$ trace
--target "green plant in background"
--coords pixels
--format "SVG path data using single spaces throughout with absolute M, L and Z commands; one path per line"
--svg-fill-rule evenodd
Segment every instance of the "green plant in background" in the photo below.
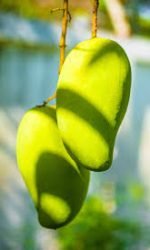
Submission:
M 128 0 L 126 4 L 126 7 L 130 23 L 131 23 L 133 33 L 139 34 L 142 35 L 149 37 L 150 35 L 150 16 L 149 18 L 144 15 L 143 11 L 141 7 L 144 6 L 145 6 L 145 10 L 147 9 L 148 11 L 149 7 L 149 1 L 145 0 L 140 0 L 130 1 Z M 142 10 L 142 12 L 140 11 Z
M 31 19 L 35 19 L 50 20 L 59 19 L 60 15 L 54 16 L 56 15 L 50 15 L 49 11 L 47 11 L 48 9 L 55 8 L 55 6 L 59 5 L 61 1 L 57 0 L 53 1 L 53 0 L 46 1 L 38 0 L 40 1 L 30 0 L 23 0 L 25 1 L 17 0 L 1 0 L 0 5 L 0 11 L 10 13 L 14 13 L 20 16 Z M 150 21 L 142 18 L 138 16 L 138 10 L 139 6 L 146 5 L 144 4 L 149 5 L 149 1 L 147 0 L 141 0 L 143 1 L 137 0 L 133 1 L 127 0 L 120 1 L 121 2 L 124 9 L 126 9 L 127 15 L 129 17 L 130 25 L 131 23 L 133 33 L 137 33 L 149 35 L 150 23 Z M 110 18 L 108 16 L 108 12 L 105 0 L 100 0 L 100 9 L 102 17 L 101 24 L 107 29 L 108 29 L 112 30 L 113 28 Z M 70 3 L 71 10 L 78 15 L 81 14 L 79 13 L 85 14 L 87 10 L 90 6 L 87 1 L 81 1 L 72 0 Z
M 12 12 L 22 16 L 31 16 L 35 13 L 34 6 L 34 1 L 30 0 L 24 0 L 23 2 L 18 0 L 1 0 L 0 10 L 7 12 Z
M 131 222 L 124 219 L 120 219 L 110 214 L 106 209 L 105 202 L 97 196 L 90 196 L 87 200 L 82 210 L 79 215 L 70 225 L 65 227 L 62 229 L 58 230 L 58 237 L 60 245 L 60 250 L 74 250 L 78 249 L 83 250 L 120 250 L 139 249 L 140 244 L 144 236 L 142 229 L 139 223 L 135 222 Z

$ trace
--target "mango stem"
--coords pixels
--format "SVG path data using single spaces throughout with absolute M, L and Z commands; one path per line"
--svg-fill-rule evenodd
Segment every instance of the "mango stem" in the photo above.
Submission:
M 93 0 L 93 4 L 92 17 L 92 38 L 98 37 L 97 36 L 97 32 L 98 26 L 97 28 L 98 18 L 98 14 L 99 0 Z
M 60 74 L 65 58 L 66 39 L 67 33 L 68 22 L 71 21 L 71 15 L 69 11 L 69 0 L 63 0 L 63 6 L 62 8 L 58 8 L 51 10 L 53 11 L 57 11 L 61 10 L 63 11 L 62 22 L 62 30 L 59 44 L 60 50 L 60 57 L 59 70 L 59 74 Z M 52 96 L 48 97 L 46 101 L 44 101 L 44 105 L 45 105 L 49 102 L 55 99 L 56 97 L 56 91 L 55 91 Z
M 59 44 L 60 50 L 60 59 L 59 72 L 60 74 L 65 58 L 65 54 L 66 42 L 67 30 L 68 20 L 69 22 L 68 18 L 69 8 L 68 0 L 64 0 L 63 3 L 63 10 L 62 25 L 62 31 L 60 40 Z

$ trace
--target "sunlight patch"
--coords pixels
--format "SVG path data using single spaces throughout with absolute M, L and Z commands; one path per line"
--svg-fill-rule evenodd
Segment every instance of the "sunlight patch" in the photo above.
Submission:
M 62 199 L 53 195 L 47 194 L 43 194 L 41 197 L 41 205 L 42 209 L 46 211 L 46 213 L 50 215 L 54 221 L 55 220 L 57 222 L 63 222 L 67 219 L 70 214 L 70 208 L 66 202 Z

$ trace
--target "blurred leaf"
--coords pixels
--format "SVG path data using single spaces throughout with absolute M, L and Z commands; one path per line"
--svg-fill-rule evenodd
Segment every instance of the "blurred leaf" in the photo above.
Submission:
M 98 249 L 107 250 L 113 250 L 120 249 L 118 250 L 130 249 L 134 246 L 138 246 L 139 243 L 142 238 L 142 232 L 139 224 L 138 223 L 126 221 L 122 219 L 116 218 L 106 213 L 103 208 L 103 203 L 99 197 L 90 197 L 85 204 L 81 212 L 73 222 L 69 225 L 63 228 L 58 231 L 58 237 L 60 241 L 60 245 L 62 250 L 74 250 L 78 249 L 83 250 L 100 250 Z
M 144 188 L 142 188 L 144 187 L 140 185 L 142 184 L 137 183 L 133 183 L 129 185 L 129 192 L 131 196 L 132 199 L 134 199 L 134 201 L 140 201 L 144 198 L 145 192 Z

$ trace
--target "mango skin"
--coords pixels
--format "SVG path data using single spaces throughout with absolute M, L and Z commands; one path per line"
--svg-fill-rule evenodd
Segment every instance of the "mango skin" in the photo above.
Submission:
M 123 49 L 114 41 L 102 38 L 96 38 L 84 41 L 78 44 L 69 54 L 66 59 L 59 77 L 57 88 L 57 96 L 56 109 L 58 125 L 64 143 L 71 156 L 78 162 L 85 166 L 85 168 L 95 171 L 102 171 L 106 170 L 111 166 L 113 157 L 113 152 L 116 135 L 127 108 L 130 94 L 131 80 L 131 69 L 129 60 Z
M 28 189 L 38 213 L 39 222 L 43 227 L 54 229 L 61 227 L 69 223 L 78 213 L 82 205 L 87 193 L 89 181 L 89 171 L 77 166 L 77 165 L 68 154 L 62 142 L 56 122 L 56 112 L 55 108 L 49 107 L 37 107 L 28 111 L 24 116 L 19 127 L 17 137 L 17 159 L 19 168 Z

